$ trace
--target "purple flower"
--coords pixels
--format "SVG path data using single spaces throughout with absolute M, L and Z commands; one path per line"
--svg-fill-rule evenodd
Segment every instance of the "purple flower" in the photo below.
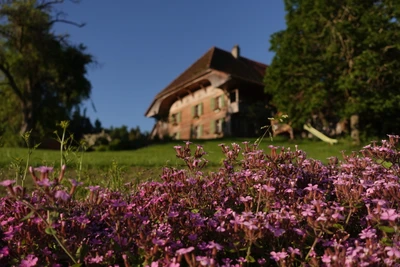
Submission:
M 375 238 L 376 236 L 376 230 L 372 228 L 366 228 L 368 229 L 363 229 L 361 233 L 359 235 L 361 239 L 366 239 Z
M 238 224 L 240 225 L 243 224 L 244 218 L 242 216 L 238 215 L 235 214 L 234 216 L 234 220 L 230 220 L 230 223 L 235 225 Z
M 226 229 L 224 228 L 225 222 L 224 221 L 222 222 L 221 223 L 216 229 L 217 232 L 225 232 Z
M 252 230 L 256 230 L 259 228 L 250 221 L 247 221 L 242 224 L 245 225 L 248 229 Z
M 96 255 L 96 257 L 90 259 L 89 262 L 92 263 L 101 263 L 103 260 L 103 256 L 100 256 Z
M 394 257 L 393 256 L 397 259 L 400 258 L 400 250 L 395 247 L 385 247 L 385 251 L 387 251 L 387 255 L 390 257 Z
M 77 187 L 75 186 L 79 186 L 83 184 L 83 182 L 79 182 L 74 179 L 69 179 L 72 185 L 72 186 Z
M 302 214 L 302 215 L 306 217 L 307 216 L 313 216 L 315 212 L 313 209 L 309 208 L 308 208 L 300 213 Z
M 26 259 L 22 260 L 20 266 L 18 267 L 32 267 L 36 265 L 38 260 L 38 258 L 34 256 L 36 255 L 28 254 L 30 255 L 27 255 Z
M 8 247 L 4 247 L 0 249 L 0 259 L 9 255 L 9 251 Z
M 263 185 L 262 188 L 268 192 L 274 192 L 275 191 L 275 187 L 270 186 L 266 185 Z
M 327 218 L 323 212 L 317 219 L 316 221 L 327 221 Z
M 67 201 L 70 197 L 70 195 L 69 194 L 62 190 L 57 190 L 55 193 L 54 197 L 57 199 L 62 199 L 60 200 Z
M 339 213 L 335 212 L 337 213 L 332 214 L 332 216 L 331 217 L 335 219 L 342 220 L 344 219 L 344 216 Z
M 288 247 L 288 249 L 287 249 L 290 254 L 295 254 L 300 255 L 300 250 L 298 248 Z
M 43 166 L 38 167 L 34 168 L 35 171 L 39 171 L 41 173 L 48 173 L 53 172 L 53 167 Z
M 245 203 L 246 202 L 251 201 L 253 198 L 250 196 L 245 196 L 247 197 L 240 196 L 240 201 Z
M 172 260 L 169 264 L 168 266 L 171 267 L 180 267 L 180 263 L 178 263 L 176 262 L 176 258 L 174 258 L 176 257 L 172 258 Z
M 214 263 L 214 260 L 206 256 L 196 256 L 196 261 L 201 262 L 199 263 L 203 266 L 209 266 Z
M 321 258 L 322 262 L 325 263 L 331 263 L 331 257 L 328 255 L 324 254 Z
M 395 209 L 387 209 L 385 210 L 381 213 L 381 217 L 379 217 L 383 220 L 395 221 L 399 216 L 398 214 L 397 214 Z
M 5 180 L 1 182 L 0 181 L 0 185 L 6 187 L 13 185 L 15 182 L 15 180 Z
M 94 192 L 100 189 L 100 186 L 96 185 L 97 186 L 89 186 L 86 188 L 90 190 L 90 192 Z
M 37 183 L 40 187 L 41 186 L 49 187 L 53 185 L 53 181 L 52 183 L 48 178 L 44 178 L 42 181 L 38 181 Z
M 210 241 L 207 246 L 208 249 L 211 249 L 216 248 L 218 250 L 222 250 L 223 248 L 223 246 L 219 244 L 214 242 L 215 241 Z
M 156 245 L 163 246 L 166 244 L 166 240 L 161 239 L 157 238 L 153 238 L 152 241 L 152 243 Z
M 175 211 L 171 211 L 170 213 L 169 211 L 168 217 L 170 218 L 174 218 L 179 216 L 179 212 Z
M 194 249 L 194 247 L 189 247 L 187 248 L 182 248 L 176 251 L 177 254 L 180 255 L 186 254 L 192 252 Z
M 194 241 L 196 240 L 198 236 L 196 235 L 198 234 L 189 234 L 188 237 L 189 240 Z
M 265 264 L 266 262 L 267 261 L 263 258 L 261 258 L 257 260 L 257 263 L 261 265 Z
M 284 259 L 289 255 L 285 252 L 275 252 L 273 251 L 269 254 L 271 255 L 271 259 L 272 259 L 278 262 L 279 261 L 282 259 Z
M 316 184 L 317 185 L 307 184 L 309 185 L 305 188 L 303 189 L 310 191 L 317 191 L 318 189 L 318 185 Z

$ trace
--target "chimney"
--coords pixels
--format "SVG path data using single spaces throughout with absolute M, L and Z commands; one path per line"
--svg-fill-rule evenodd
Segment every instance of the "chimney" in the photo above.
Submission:
M 231 53 L 236 59 L 240 57 L 240 47 L 237 45 L 236 45 L 232 48 Z

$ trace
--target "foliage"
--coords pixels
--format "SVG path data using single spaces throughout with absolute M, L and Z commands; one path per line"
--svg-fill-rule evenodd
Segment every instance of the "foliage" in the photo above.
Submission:
M 113 128 L 107 129 L 106 132 L 111 136 L 111 142 L 107 142 L 107 140 L 101 139 L 95 148 L 96 150 L 101 151 L 106 151 L 110 150 L 113 151 L 122 150 L 137 149 L 145 146 L 151 143 L 151 141 L 147 133 L 142 133 L 139 127 L 132 128 L 128 131 L 127 126 L 123 125 L 124 126 Z
M 363 148 L 360 155 L 345 156 L 341 163 L 334 156 L 326 166 L 315 160 L 307 158 L 304 152 L 271 146 L 269 154 L 265 154 L 258 146 L 245 142 L 242 149 L 238 144 L 220 145 L 225 158 L 222 168 L 208 175 L 202 172 L 204 151 L 200 145 L 192 152 L 190 143 L 175 147 L 178 157 L 184 160 L 190 170 L 164 168 L 161 182 L 146 182 L 130 188 L 128 184 L 124 186 L 128 193 L 95 186 L 82 187 L 80 182 L 72 179 L 66 183 L 64 177 L 65 165 L 58 176 L 53 175 L 53 169 L 48 167 L 29 168 L 36 188 L 28 194 L 21 186 L 14 186 L 12 179 L 0 183 L 8 189 L 9 195 L 0 199 L 0 265 L 22 265 L 27 266 L 61 264 L 79 266 L 200 266 L 299 266 L 306 264 L 313 266 L 365 265 L 392 266 L 400 263 L 400 235 L 398 225 L 400 218 L 400 192 L 399 173 L 400 153 L 397 149 L 400 136 L 389 136 L 389 140 L 383 140 L 381 146 L 374 143 Z M 79 198 L 75 194 L 79 188 L 87 192 L 87 197 Z M 243 160 L 238 160 L 239 153 L 243 153 Z
M 55 5 L 62 3 L 64 1 L 13 0 L 0 2 L 0 100 L 0 134 L 13 135 L 18 131 L 22 134 L 33 129 L 35 133 L 46 134 L 54 127 L 54 120 L 62 120 L 69 119 L 73 110 L 84 100 L 89 98 L 91 91 L 91 83 L 86 79 L 87 66 L 94 61 L 92 56 L 86 52 L 85 46 L 81 44 L 74 45 L 69 42 L 67 35 L 57 35 L 53 29 L 53 24 L 61 22 L 82 26 L 66 20 L 63 12 L 55 12 Z
M 395 133 L 400 126 L 400 122 L 397 115 L 400 110 L 398 89 L 400 85 L 400 63 L 397 59 L 400 55 L 400 2 L 393 0 L 326 1 L 320 0 L 287 0 L 285 3 L 287 28 L 271 36 L 271 50 L 276 53 L 272 63 L 267 69 L 265 78 L 266 92 L 273 96 L 273 102 L 280 111 L 287 113 L 292 120 L 295 127 L 299 128 L 313 116 L 318 116 L 326 124 L 356 114 L 360 114 L 360 127 L 367 135 L 382 136 L 386 133 Z

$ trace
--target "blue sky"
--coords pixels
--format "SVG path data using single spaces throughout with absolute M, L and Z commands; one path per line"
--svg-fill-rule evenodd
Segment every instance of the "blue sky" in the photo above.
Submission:
M 144 114 L 155 96 L 159 92 L 214 45 L 228 51 L 237 43 L 240 47 L 242 56 L 268 64 L 272 61 L 274 54 L 269 51 L 270 35 L 285 28 L 285 16 L 283 0 L 144 0 L 82 0 L 81 4 L 73 4 L 68 1 L 64 4 L 56 7 L 68 14 L 68 20 L 87 23 L 85 27 L 79 28 L 69 25 L 58 24 L 54 31 L 58 33 L 70 33 L 70 42 L 86 44 L 89 53 L 93 54 L 98 64 L 89 68 L 88 77 L 92 84 L 92 94 L 91 98 L 96 108 L 96 112 L 89 102 L 85 102 L 87 114 L 93 122 L 98 118 L 106 128 L 125 125 L 129 128 L 139 126 L 142 131 L 151 131 L 155 119 L 145 117 Z

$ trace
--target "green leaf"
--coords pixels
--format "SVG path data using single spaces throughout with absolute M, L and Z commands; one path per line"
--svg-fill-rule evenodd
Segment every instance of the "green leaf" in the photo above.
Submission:
M 82 263 L 77 263 L 71 266 L 72 267 L 81 267 L 82 265 Z
M 79 259 L 81 260 L 79 261 L 83 261 L 84 257 L 85 257 L 89 250 L 87 245 L 85 244 L 83 244 L 79 247 L 78 248 L 76 252 L 76 256 L 75 257 Z
M 47 227 L 45 230 L 46 233 L 50 235 L 55 235 L 58 233 L 51 227 Z
M 249 255 L 247 258 L 246 256 L 247 262 L 254 263 L 255 261 L 254 257 L 253 257 Z
M 36 211 L 32 211 L 29 213 L 20 220 L 20 221 L 24 221 L 30 219 L 35 212 Z
M 380 240 L 383 244 L 383 245 L 388 246 L 392 246 L 393 244 L 393 242 L 390 238 L 384 237 Z
M 380 225 L 382 226 L 378 226 L 378 228 L 382 231 L 386 233 L 394 233 L 395 231 L 396 230 L 392 227 L 386 226 Z
M 343 225 L 336 223 L 332 225 L 333 227 L 337 229 L 344 230 L 344 229 Z

